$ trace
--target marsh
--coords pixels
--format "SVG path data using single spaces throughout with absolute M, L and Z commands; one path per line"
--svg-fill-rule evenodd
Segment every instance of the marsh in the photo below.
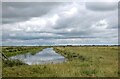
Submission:
M 54 51 L 53 48 L 48 48 L 44 49 L 41 51 L 35 54 L 28 53 L 24 54 L 20 54 L 15 56 L 10 57 L 9 59 L 17 59 L 29 65 L 37 64 L 41 64 L 54 63 L 60 63 L 65 61 L 65 57 L 63 56 L 62 56 Z

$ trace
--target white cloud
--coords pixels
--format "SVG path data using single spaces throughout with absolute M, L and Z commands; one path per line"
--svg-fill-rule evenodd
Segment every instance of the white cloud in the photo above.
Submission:
M 108 24 L 106 20 L 101 20 L 92 25 L 92 28 L 98 30 L 102 30 L 102 31 L 106 29 L 108 26 Z

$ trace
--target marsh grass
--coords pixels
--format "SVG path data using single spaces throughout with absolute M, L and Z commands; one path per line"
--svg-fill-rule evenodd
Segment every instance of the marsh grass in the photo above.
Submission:
M 2 57 L 1 53 L 2 51 L 2 47 L 0 47 L 0 79 L 2 76 Z
M 116 46 L 82 46 L 84 47 L 79 46 L 73 47 L 68 46 L 66 47 L 53 47 L 56 52 L 66 57 L 68 60 L 67 62 L 55 64 L 37 65 L 28 65 L 15 65 L 11 67 L 9 66 L 3 67 L 3 74 L 1 74 L 5 77 L 117 77 L 118 75 L 118 47 Z
M 2 65 L 4 66 L 2 67 L 10 67 L 23 65 L 28 65 L 26 64 L 21 61 L 16 59 L 17 60 L 4 60 Z
M 8 57 L 13 56 L 20 54 L 31 53 L 33 55 L 40 51 L 41 51 L 45 48 L 47 47 L 43 46 L 44 47 L 36 46 L 18 46 L 14 47 L 16 46 L 13 46 L 9 47 L 2 47 L 2 53 Z

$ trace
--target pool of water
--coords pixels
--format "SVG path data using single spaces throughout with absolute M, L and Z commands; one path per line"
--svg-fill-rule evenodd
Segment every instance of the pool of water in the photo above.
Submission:
M 10 57 L 10 59 L 16 59 L 20 60 L 25 63 L 29 65 L 38 64 L 42 64 L 55 63 L 60 63 L 65 62 L 65 57 L 62 56 L 54 51 L 53 48 L 45 48 L 47 49 L 43 49 L 43 51 L 41 51 L 35 54 L 36 55 L 31 55 L 30 53 L 17 55 L 15 56 Z

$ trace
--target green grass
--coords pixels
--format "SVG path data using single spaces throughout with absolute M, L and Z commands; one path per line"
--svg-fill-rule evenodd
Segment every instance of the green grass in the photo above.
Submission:
M 8 57 L 18 55 L 16 54 L 21 54 L 30 53 L 34 55 L 36 53 L 43 50 L 43 49 L 47 47 L 43 46 L 45 47 L 35 46 L 12 46 L 8 47 L 2 47 L 2 53 Z
M 2 65 L 4 66 L 2 67 L 10 67 L 23 65 L 28 65 L 19 60 L 4 60 Z
M 19 65 L 7 66 L 3 67 L 3 71 L 2 75 L 5 77 L 117 77 L 118 75 L 118 47 L 112 46 L 85 46 L 81 47 L 80 46 L 76 47 L 53 47 L 56 52 L 64 56 L 68 59 L 67 62 L 56 64 L 37 65 L 24 65 L 26 64 Z
M 64 53 L 67 53 L 69 57 L 70 56 L 74 54 L 79 57 L 80 56 L 84 57 L 86 59 L 82 62 L 82 61 L 81 62 L 80 64 L 84 63 L 83 62 L 87 62 L 83 65 L 84 68 L 81 73 L 87 74 L 87 75 L 102 76 L 117 76 L 118 72 L 118 47 L 64 47 L 66 48 L 62 47 L 58 47 L 54 49 L 57 49 L 57 52 L 61 51 L 60 52 L 64 54 L 61 54 L 65 56 Z M 73 60 L 71 61 L 74 61 L 73 57 L 68 58 Z M 78 57 L 77 60 L 80 60 Z M 84 66 L 88 65 L 87 66 L 87 67 Z M 78 66 L 80 67 L 82 66 Z M 92 73 L 93 72 L 95 73 Z
M 33 55 L 40 51 L 41 51 L 45 48 L 47 47 L 32 46 L 20 46 L 18 47 L 12 46 L 10 47 L 2 47 L 1 51 L 2 49 L 1 53 L 2 52 L 7 58 L 11 56 L 16 56 L 14 55 L 20 54 L 31 53 Z M 5 67 L 10 67 L 22 65 L 28 65 L 19 60 L 14 60 L 6 59 L 8 60 L 3 59 L 3 62 L 1 62 L 4 68 Z M 3 56 L 3 58 L 4 58 L 4 57 Z
M 0 47 L 0 79 L 2 76 L 2 57 L 1 59 L 2 55 L 1 57 L 2 47 Z

